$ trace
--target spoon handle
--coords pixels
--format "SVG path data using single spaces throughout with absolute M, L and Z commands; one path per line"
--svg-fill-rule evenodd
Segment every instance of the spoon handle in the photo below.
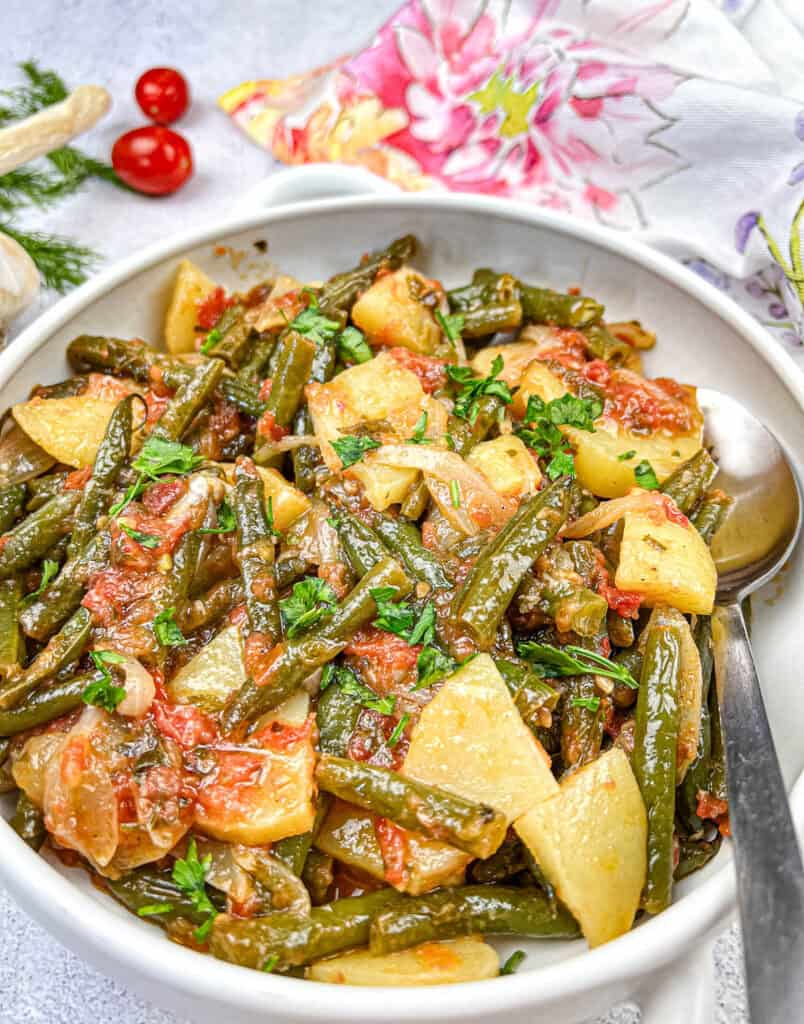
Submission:
M 799 1018 L 804 1004 L 804 871 L 780 769 L 763 702 L 745 622 L 738 603 L 716 606 L 712 619 L 715 668 L 726 757 L 730 823 L 735 842 L 735 858 L 749 1007 L 753 1024 L 786 1024 Z

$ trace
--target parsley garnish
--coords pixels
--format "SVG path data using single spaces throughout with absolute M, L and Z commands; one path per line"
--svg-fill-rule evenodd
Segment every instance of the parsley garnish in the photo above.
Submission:
M 410 713 L 404 713 L 400 719 L 386 742 L 387 748 L 392 748 L 396 746 L 402 737 L 407 726 L 410 720 Z
M 448 340 L 454 345 L 461 335 L 465 324 L 465 318 L 463 314 L 457 313 L 444 315 L 439 311 L 435 311 L 435 317 Z
M 635 457 L 637 453 L 636 450 L 631 449 L 618 455 L 617 457 L 618 461 L 627 461 Z
M 179 858 L 174 862 L 172 873 L 172 880 L 189 898 L 197 913 L 209 915 L 206 921 L 195 931 L 194 936 L 201 943 L 208 935 L 217 912 L 207 894 L 205 882 L 212 860 L 211 854 L 207 854 L 202 860 L 198 858 L 196 841 L 194 837 L 189 841 L 186 859 Z
M 184 646 L 187 642 L 175 620 L 175 607 L 168 607 L 159 612 L 153 621 L 153 628 L 157 641 L 164 647 Z
M 278 964 L 280 959 L 278 954 L 274 953 L 267 958 L 261 969 L 263 972 L 272 973 Z
M 422 412 L 415 425 L 412 436 L 405 443 L 412 444 L 424 445 L 432 443 L 432 439 L 425 436 L 427 428 L 429 415 L 427 411 Z
M 422 649 L 417 660 L 418 678 L 414 690 L 428 687 L 455 671 L 456 663 L 449 655 L 445 654 L 436 647 L 427 645 Z
M 595 713 L 599 710 L 600 704 L 600 698 L 595 696 L 587 698 L 577 697 L 572 697 L 570 701 L 570 707 L 588 710 Z
M 660 485 L 652 466 L 648 460 L 642 460 L 634 469 L 634 474 L 637 485 L 648 490 L 658 490 Z
M 281 533 L 275 526 L 273 504 L 273 496 L 269 494 L 266 504 L 265 518 L 267 527 L 271 535 L 278 538 L 281 538 Z
M 119 664 L 125 661 L 123 656 L 113 651 L 107 650 L 92 650 L 90 655 L 95 667 L 101 674 L 101 678 L 90 683 L 84 690 L 82 694 L 83 703 L 100 707 L 109 712 L 113 712 L 127 694 L 124 687 L 115 686 L 112 676 L 107 666 L 111 664 Z
M 461 494 L 458 480 L 451 480 L 449 485 L 451 498 L 451 503 L 454 508 L 461 508 Z
M 141 917 L 146 917 L 170 913 L 175 909 L 171 903 L 158 903 L 156 904 L 151 904 L 140 907 L 137 911 L 137 915 Z
M 347 668 L 330 663 L 322 674 L 320 689 L 323 690 L 334 683 L 345 693 L 356 698 L 365 708 L 376 711 L 384 715 L 392 715 L 396 705 L 396 699 L 393 695 L 379 696 L 367 686 L 359 681 L 353 671 Z
M 337 596 L 331 586 L 322 579 L 315 577 L 309 577 L 295 584 L 290 596 L 279 601 L 279 605 L 285 626 L 287 638 L 292 638 L 330 613 L 337 602 Z
M 209 331 L 204 341 L 200 347 L 200 352 L 205 355 L 209 354 L 222 338 L 224 333 L 218 328 L 214 328 Z
M 601 655 L 574 645 L 562 647 L 530 641 L 526 641 L 517 645 L 517 652 L 530 662 L 547 677 L 559 677 L 583 674 L 592 674 L 607 677 L 622 683 L 632 689 L 637 689 L 639 684 L 625 667 Z
M 132 468 L 140 474 L 137 479 L 127 490 L 122 500 L 110 508 L 111 516 L 117 516 L 126 508 L 129 503 L 141 494 L 146 480 L 156 480 L 161 476 L 169 474 L 183 475 L 194 470 L 204 461 L 203 457 L 195 455 L 192 449 L 178 442 L 165 440 L 161 438 L 151 436 L 146 441 L 137 457 L 132 463 Z
M 559 425 L 567 425 L 594 433 L 594 420 L 602 413 L 603 405 L 599 398 L 582 399 L 570 394 L 558 398 L 546 403 L 538 395 L 531 395 L 528 400 L 523 427 L 516 432 L 526 445 L 547 461 L 546 471 L 549 478 L 554 480 L 563 475 L 573 476 L 575 471 L 573 455 L 567 451 L 568 441 L 559 429 Z
M 321 312 L 315 295 L 309 290 L 310 304 L 303 310 L 289 323 L 288 328 L 308 337 L 318 346 L 322 345 L 332 340 L 340 330 L 340 323 L 327 317 Z
M 488 395 L 499 397 L 504 404 L 510 404 L 512 400 L 511 391 L 507 384 L 497 378 L 504 365 L 502 357 L 498 355 L 492 363 L 489 376 L 485 378 L 476 377 L 470 367 L 446 366 L 447 374 L 451 380 L 460 385 L 460 389 L 456 397 L 453 412 L 459 417 L 474 423 L 479 411 L 479 400 L 481 396 Z
M 377 606 L 378 617 L 372 622 L 376 627 L 402 637 L 411 645 L 431 643 L 434 638 L 436 617 L 433 605 L 428 601 L 417 619 L 413 608 L 405 601 L 394 603 L 393 598 L 398 592 L 396 587 L 373 588 L 370 593 Z
M 59 563 L 53 560 L 45 559 L 42 564 L 42 573 L 39 584 L 36 589 L 24 597 L 21 603 L 24 607 L 30 604 L 45 591 L 51 581 L 59 573 Z
M 148 549 L 154 549 L 158 547 L 160 542 L 160 538 L 152 534 L 146 534 L 120 521 L 120 527 L 123 532 L 138 544 Z
M 197 533 L 210 535 L 227 534 L 233 532 L 236 526 L 234 514 L 232 509 L 226 500 L 223 500 L 217 511 L 217 527 L 204 527 L 199 529 Z
M 372 352 L 362 332 L 354 326 L 348 326 L 339 334 L 337 342 L 338 354 L 342 360 L 358 364 L 362 364 L 372 359 Z
M 367 436 L 346 435 L 331 442 L 332 446 L 342 463 L 343 468 L 348 468 L 362 459 L 366 451 L 382 447 L 379 442 Z
M 513 952 L 507 959 L 500 970 L 500 976 L 510 975 L 514 973 L 526 958 L 526 952 L 520 949 Z

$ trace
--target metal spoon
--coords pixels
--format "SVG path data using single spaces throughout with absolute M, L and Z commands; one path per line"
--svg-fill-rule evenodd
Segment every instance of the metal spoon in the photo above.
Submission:
M 753 1024 L 791 1024 L 804 1014 L 804 871 L 783 781 L 766 714 L 740 602 L 772 578 L 788 558 L 798 538 L 802 520 L 801 490 L 784 452 L 774 436 L 734 399 L 710 389 L 699 389 L 698 396 L 705 418 L 705 436 L 720 467 L 716 483 L 736 500 L 711 548 L 718 570 L 717 604 L 712 617 L 715 668 L 726 754 L 730 823 L 735 842 L 735 857 L 749 1008 Z

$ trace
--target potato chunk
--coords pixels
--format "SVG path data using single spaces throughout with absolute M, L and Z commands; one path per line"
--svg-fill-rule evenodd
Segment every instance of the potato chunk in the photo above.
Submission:
M 278 470 L 271 468 L 256 467 L 263 481 L 266 506 L 270 497 L 274 523 L 277 530 L 284 531 L 310 507 L 310 501 L 304 493 L 288 482 Z
M 479 980 L 496 977 L 500 971 L 497 952 L 477 935 L 448 941 L 426 943 L 416 947 L 381 956 L 373 956 L 366 950 L 359 950 L 316 962 L 307 967 L 306 975 L 308 979 L 321 982 L 369 986 L 393 986 L 434 985 Z
M 194 352 L 196 348 L 196 341 L 199 336 L 195 329 L 198 322 L 198 304 L 206 298 L 217 286 L 197 265 L 184 258 L 179 265 L 171 299 L 165 316 L 164 327 L 165 346 L 171 354 L 180 354 Z
M 471 451 L 465 460 L 483 474 L 496 492 L 506 497 L 522 497 L 536 493 L 539 489 L 542 476 L 537 463 L 520 438 L 514 435 L 501 435 L 492 440 L 479 443 Z
M 643 603 L 648 607 L 666 603 L 684 613 L 710 614 L 713 607 L 717 581 L 717 572 L 709 549 L 692 524 L 673 521 L 649 511 L 632 511 L 625 514 L 619 561 L 614 583 L 619 589 L 637 591 L 644 595 Z
M 406 776 L 444 789 L 471 800 L 487 803 L 505 814 L 509 823 L 527 812 L 533 805 L 558 791 L 558 786 L 550 770 L 550 758 L 524 724 L 503 680 L 489 655 L 481 654 L 474 658 L 446 680 L 435 697 L 423 710 L 413 733 L 402 771 Z
M 14 419 L 30 438 L 56 460 L 76 468 L 91 466 L 94 462 L 97 452 L 117 403 L 112 400 L 86 395 L 79 395 L 62 398 L 46 399 L 36 397 L 11 409 Z
M 400 346 L 418 353 L 431 354 L 440 341 L 440 332 L 434 318 L 432 310 L 422 303 L 420 296 L 433 289 L 433 284 L 417 272 L 407 267 L 403 267 L 396 271 L 382 276 L 359 297 L 352 310 L 352 318 L 355 324 L 377 344 L 390 347 Z
M 182 704 L 192 703 L 208 713 L 221 710 L 229 698 L 246 680 L 246 672 L 244 664 L 244 645 L 240 629 L 233 624 L 225 628 L 206 645 L 185 665 L 181 668 L 168 685 L 168 691 L 173 701 Z
M 626 754 L 620 748 L 613 748 L 565 779 L 558 794 L 538 804 L 515 823 L 515 828 L 556 890 L 557 895 L 577 919 L 591 947 L 598 946 L 628 931 L 633 922 L 646 876 L 647 813 Z

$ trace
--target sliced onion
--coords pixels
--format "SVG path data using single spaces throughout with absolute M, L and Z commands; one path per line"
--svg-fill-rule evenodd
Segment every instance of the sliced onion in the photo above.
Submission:
M 656 491 L 648 491 L 634 488 L 625 496 L 600 503 L 597 507 L 579 518 L 565 528 L 562 532 L 563 537 L 572 539 L 581 538 L 599 530 L 606 528 L 623 517 L 626 513 L 635 511 L 654 512 L 665 516 L 667 504 L 671 499 Z
M 321 441 L 317 436 L 308 434 L 309 435 L 288 435 L 276 441 L 269 442 L 260 448 L 261 452 L 281 453 L 294 450 L 304 446 L 316 447 L 320 447 Z
M 138 660 L 127 656 L 125 660 L 120 666 L 124 674 L 126 695 L 116 709 L 117 713 L 127 717 L 138 718 L 145 714 L 152 704 L 155 694 L 155 684 L 152 677 Z
M 0 485 L 7 486 L 27 481 L 44 473 L 51 469 L 56 460 L 35 443 L 15 421 L 0 439 Z
M 462 503 L 457 509 L 453 504 L 451 491 L 448 484 L 426 473 L 424 479 L 428 490 L 439 510 L 453 528 L 468 536 L 474 536 L 480 532 L 480 528 L 469 515 Z

